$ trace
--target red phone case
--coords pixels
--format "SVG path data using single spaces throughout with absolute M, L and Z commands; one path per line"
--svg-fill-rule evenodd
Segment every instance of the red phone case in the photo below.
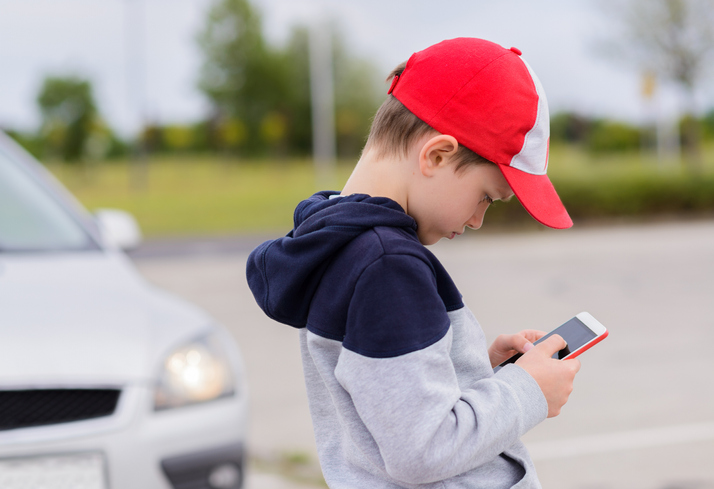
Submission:
M 563 358 L 562 360 L 572 359 L 578 356 L 603 340 L 608 336 L 610 330 L 606 330 L 605 333 L 595 338 L 585 345 Z

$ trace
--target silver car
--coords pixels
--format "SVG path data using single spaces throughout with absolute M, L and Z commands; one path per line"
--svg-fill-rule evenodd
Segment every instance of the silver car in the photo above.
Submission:
M 161 488 L 237 488 L 242 487 L 248 404 L 244 370 L 239 350 L 226 330 L 203 311 L 144 282 L 120 248 L 135 245 L 140 235 L 132 217 L 119 211 L 103 211 L 92 217 L 34 160 L 5 135 L 0 132 L 0 488 L 142 489 Z

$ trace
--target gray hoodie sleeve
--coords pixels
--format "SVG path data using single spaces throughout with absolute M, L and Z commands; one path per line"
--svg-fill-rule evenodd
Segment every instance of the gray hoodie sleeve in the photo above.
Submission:
M 384 313 L 386 304 L 395 303 L 394 311 L 404 311 L 405 296 L 397 284 L 409 284 L 409 288 L 423 291 L 411 305 L 416 308 L 435 307 L 430 292 L 436 287 L 428 279 L 428 266 L 417 258 L 400 257 L 380 261 L 365 271 L 356 285 L 353 300 L 360 304 L 369 304 L 383 312 L 368 324 L 361 323 L 362 337 L 369 337 L 369 330 L 383 337 L 385 330 L 408 336 L 411 328 L 419 336 L 436 338 L 428 344 L 421 342 L 417 345 L 408 337 L 404 341 L 411 346 L 406 353 L 398 347 L 399 338 L 391 334 L 394 354 L 383 351 L 378 355 L 365 354 L 366 347 L 354 352 L 345 339 L 335 370 L 335 378 L 349 394 L 360 418 L 378 446 L 388 475 L 407 484 L 422 484 L 450 478 L 490 462 L 517 442 L 520 437 L 547 416 L 547 405 L 540 389 L 532 377 L 517 365 L 510 365 L 493 376 L 484 345 L 454 344 L 454 337 L 464 338 L 464 334 L 454 334 L 454 328 L 480 328 L 475 321 L 464 320 L 463 311 L 446 311 L 442 304 L 440 313 L 449 323 L 444 335 L 427 335 L 423 331 L 439 331 L 442 327 L 429 324 L 399 325 L 401 315 Z M 425 311 L 417 316 L 434 323 L 434 311 Z M 409 321 L 418 322 L 413 314 L 408 314 Z M 458 358 L 459 367 L 455 367 L 454 358 Z M 385 279 L 392 285 L 384 288 Z

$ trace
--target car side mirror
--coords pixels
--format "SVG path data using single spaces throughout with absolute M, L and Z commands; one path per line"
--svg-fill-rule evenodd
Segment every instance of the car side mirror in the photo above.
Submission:
M 113 209 L 95 209 L 94 214 L 98 224 L 104 244 L 109 247 L 125 250 L 130 250 L 138 247 L 142 240 L 142 234 L 136 219 L 129 213 L 121 210 Z

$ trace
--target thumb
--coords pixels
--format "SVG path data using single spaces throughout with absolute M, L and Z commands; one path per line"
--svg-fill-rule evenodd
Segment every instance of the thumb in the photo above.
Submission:
M 535 348 L 536 348 L 549 356 L 551 356 L 557 352 L 567 347 L 567 343 L 561 336 L 556 334 L 549 337 L 545 340 L 538 344 Z

